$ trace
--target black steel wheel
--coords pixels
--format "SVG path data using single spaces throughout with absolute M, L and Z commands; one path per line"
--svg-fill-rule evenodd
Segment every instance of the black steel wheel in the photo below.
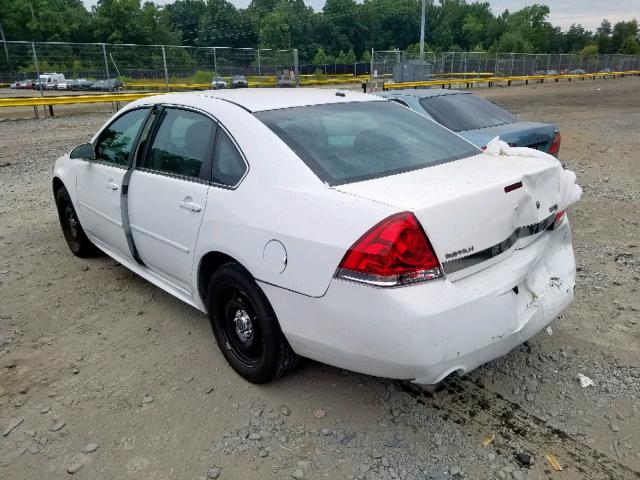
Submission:
M 222 266 L 214 273 L 209 283 L 207 298 L 207 306 L 214 334 L 219 347 L 228 362 L 237 373 L 252 383 L 265 383 L 281 376 L 295 364 L 297 358 L 283 335 L 274 312 L 265 295 L 247 271 L 238 264 L 230 263 Z
M 61 227 L 66 241 L 73 254 L 79 257 L 89 257 L 97 255 L 99 251 L 91 242 L 86 235 L 81 225 L 72 202 L 66 189 L 63 186 L 56 191 L 55 198 Z

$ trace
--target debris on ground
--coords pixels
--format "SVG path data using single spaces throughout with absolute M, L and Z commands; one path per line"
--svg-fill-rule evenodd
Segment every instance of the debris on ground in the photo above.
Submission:
M 579 381 L 580 385 L 583 389 L 594 385 L 594 383 L 592 379 L 580 373 L 578 373 L 577 378 Z

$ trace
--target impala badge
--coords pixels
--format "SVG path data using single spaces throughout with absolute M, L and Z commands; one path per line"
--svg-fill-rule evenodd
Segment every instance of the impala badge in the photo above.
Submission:
M 474 246 L 468 246 L 470 247 L 460 249 L 456 251 L 449 253 L 445 254 L 445 258 L 448 259 L 453 259 L 463 255 L 471 254 L 475 250 Z

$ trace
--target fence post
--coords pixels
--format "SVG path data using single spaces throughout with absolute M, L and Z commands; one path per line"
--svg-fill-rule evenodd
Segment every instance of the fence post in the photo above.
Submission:
M 110 81 L 110 75 L 107 57 L 106 51 L 106 47 L 105 43 L 102 43 L 102 47 L 105 66 L 105 71 L 107 79 L 107 81 L 109 85 L 109 90 L 111 94 L 112 92 L 112 85 Z
M 294 70 L 296 87 L 299 87 L 300 83 L 299 66 L 298 49 L 293 49 Z
M 373 78 L 374 66 L 374 50 L 375 49 L 371 48 L 370 71 L 370 82 L 371 82 Z
M 261 63 L 260 54 L 260 50 L 258 47 L 257 51 L 257 55 L 258 69 L 258 76 L 261 77 Z
M 511 53 L 511 58 L 510 75 L 508 76 L 513 76 L 514 57 L 514 53 Z
M 215 75 L 219 75 L 218 73 L 217 60 L 216 47 L 213 47 L 214 59 L 214 65 Z
M 44 96 L 43 91 L 42 83 L 40 81 L 40 75 L 38 62 L 35 47 L 35 43 L 31 42 L 33 56 L 37 79 L 40 91 L 42 97 Z
M 164 45 L 161 45 L 163 63 L 165 78 L 166 86 L 166 90 L 170 92 L 169 84 L 169 80 L 167 67 L 165 49 Z

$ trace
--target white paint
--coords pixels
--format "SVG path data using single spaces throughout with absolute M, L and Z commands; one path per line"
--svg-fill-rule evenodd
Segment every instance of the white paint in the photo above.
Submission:
M 198 108 L 215 117 L 228 130 L 249 164 L 249 171 L 236 190 L 134 170 L 128 190 L 129 218 L 136 247 L 146 266 L 136 263 L 128 253 L 119 215 L 121 191 L 105 188 L 110 181 L 121 186 L 124 170 L 62 157 L 56 161 L 53 175 L 63 181 L 76 205 L 85 204 L 80 219 L 93 241 L 103 250 L 135 272 L 180 299 L 204 311 L 204 304 L 197 291 L 200 260 L 210 251 L 222 252 L 237 260 L 257 279 L 272 305 L 285 335 L 296 352 L 312 359 L 369 374 L 434 383 L 453 371 L 464 372 L 505 353 L 543 329 L 571 302 L 575 280 L 575 266 L 568 220 L 556 231 L 546 231 L 515 244 L 510 251 L 491 260 L 441 279 L 399 288 L 385 289 L 334 279 L 335 270 L 346 251 L 366 230 L 390 215 L 406 209 L 416 213 L 442 261 L 446 253 L 473 245 L 476 252 L 505 239 L 516 227 L 536 222 L 550 214 L 548 208 L 559 199 L 562 167 L 537 157 L 481 155 L 416 171 L 331 188 L 321 182 L 287 145 L 251 114 L 228 99 L 253 109 L 348 101 L 384 101 L 377 97 L 351 93 L 339 98 L 329 89 L 245 89 L 241 91 L 174 94 L 144 98 L 124 108 L 161 103 Z M 523 188 L 505 194 L 504 186 L 523 179 Z

